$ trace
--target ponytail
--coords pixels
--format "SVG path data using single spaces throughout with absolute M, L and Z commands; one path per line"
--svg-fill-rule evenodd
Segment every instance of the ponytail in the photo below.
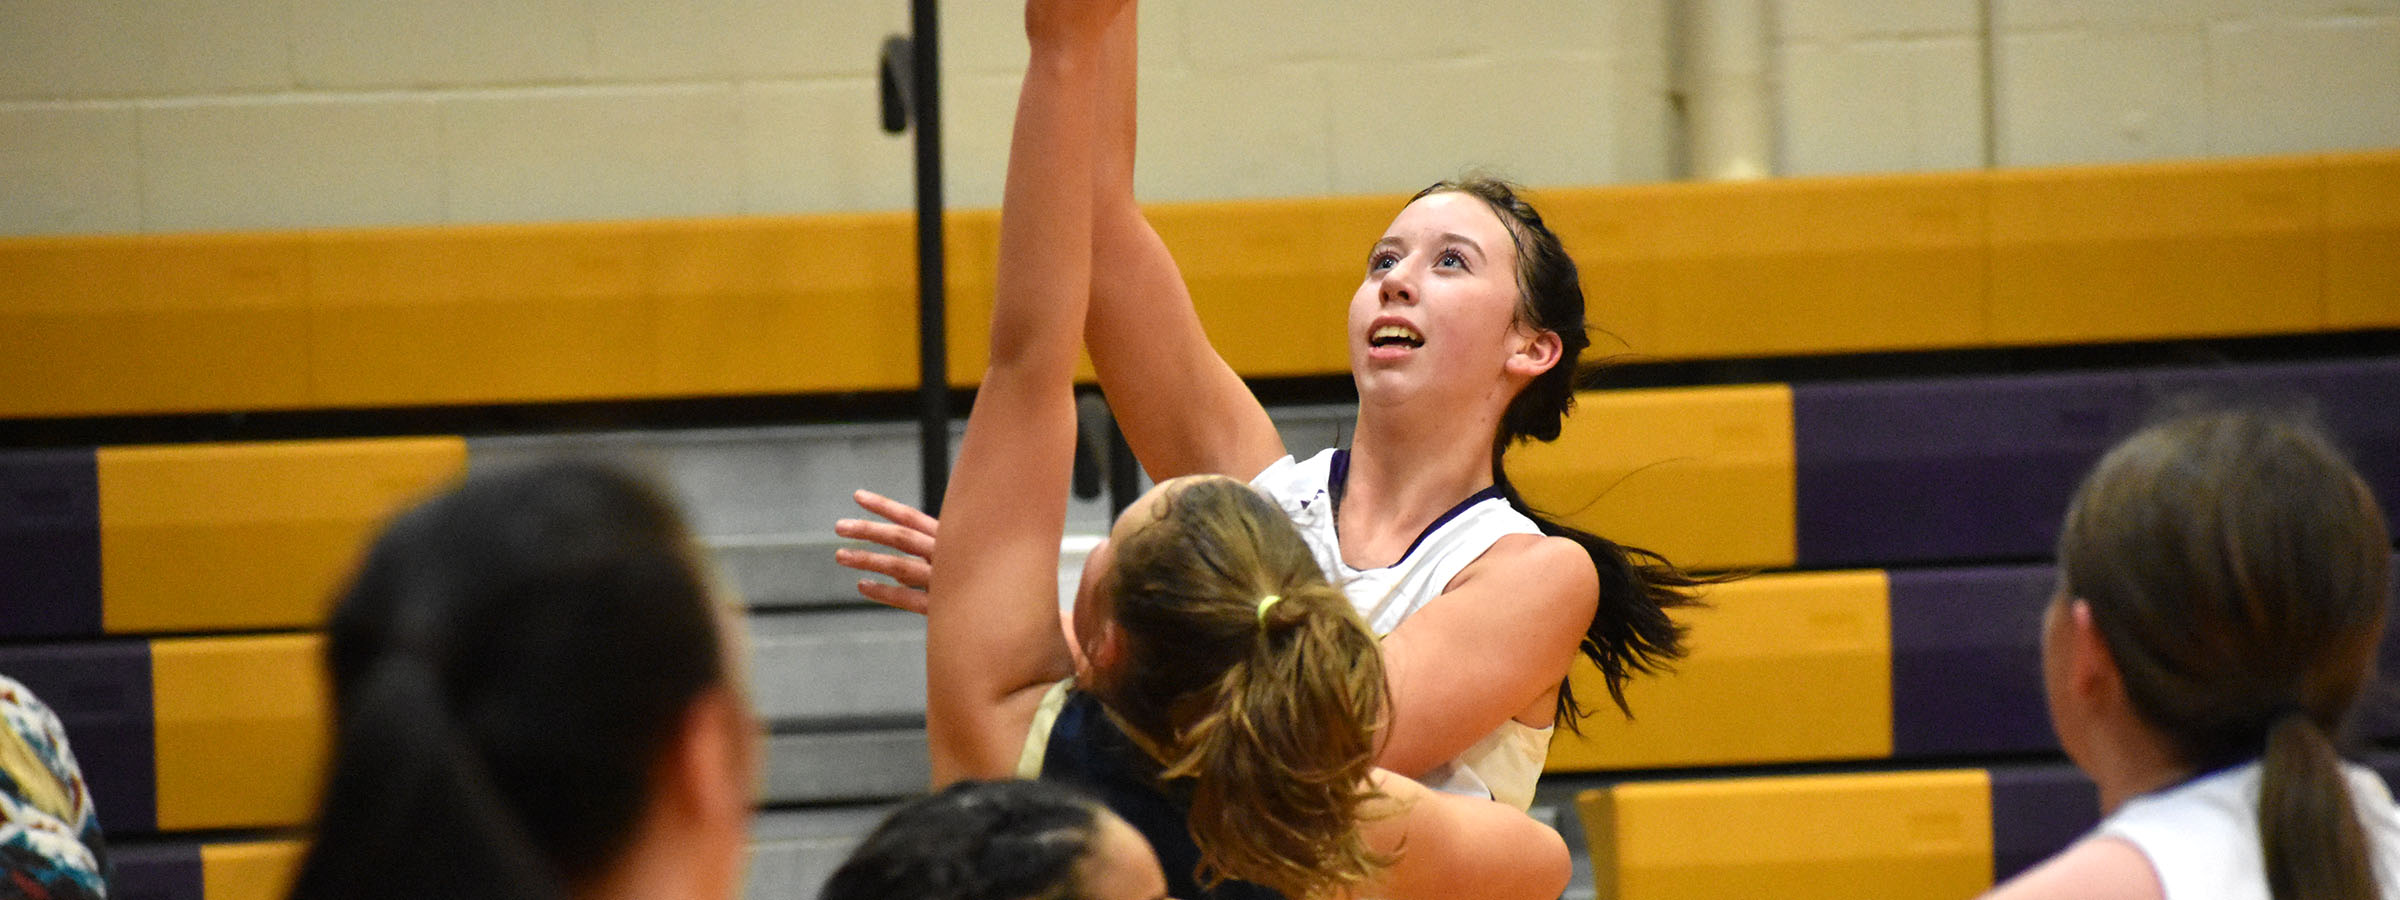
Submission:
M 477 753 L 464 742 L 443 702 L 436 674 L 407 654 L 385 658 L 345 697 L 334 756 L 344 761 L 327 783 L 315 839 L 296 876 L 290 900 L 400 900 L 423 897 L 481 897 L 496 900 L 559 900 L 565 896 L 557 874 L 535 849 L 514 817 L 505 807 Z
M 2325 732 L 2307 715 L 2295 710 L 2283 716 L 2269 731 L 2261 767 L 2259 829 L 2268 884 L 2274 900 L 2375 900 L 2378 896 L 2366 840 L 2349 795 L 2342 764 Z
M 1331 888 L 1356 886 L 1386 862 L 1371 851 L 1356 826 L 1357 810 L 1378 794 L 1366 785 L 1373 768 L 1374 736 L 1384 703 L 1383 671 L 1373 638 L 1350 611 L 1346 597 L 1321 581 L 1264 603 L 1248 656 L 1227 670 L 1214 685 L 1212 707 L 1182 730 L 1178 755 L 1166 760 L 1162 778 L 1192 778 L 1190 828 L 1208 868 L 1195 878 L 1209 888 L 1230 875 L 1271 887 L 1292 898 L 1316 896 Z
M 1687 573 L 1656 553 L 1614 541 L 1555 521 L 1531 509 L 1505 474 L 1501 455 L 1511 441 L 1504 430 L 1494 448 L 1492 478 L 1512 508 L 1532 519 L 1545 535 L 1573 540 L 1588 554 L 1598 575 L 1599 601 L 1578 649 L 1601 673 L 1613 703 L 1629 718 L 1632 714 L 1623 690 L 1632 676 L 1665 671 L 1686 654 L 1684 640 L 1689 627 L 1672 619 L 1668 610 L 1705 606 L 1697 597 L 1697 589 L 1741 576 L 1737 575 L 1699 577 Z M 1571 677 L 1561 682 L 1554 720 L 1580 734 L 1580 721 L 1590 714 L 1575 697 Z
M 1230 878 L 1253 882 L 1301 899 L 1361 883 L 1386 862 L 1370 851 L 1357 827 L 1361 806 L 1378 795 L 1368 785 L 1388 692 L 1377 642 L 1340 591 L 1328 584 L 1302 536 L 1278 507 L 1239 481 L 1211 476 L 1177 480 L 1160 489 L 1156 519 L 1117 542 L 1109 576 L 1111 617 L 1127 641 L 1120 662 L 1092 686 L 1122 730 L 1160 764 L 1162 788 L 1190 799 L 1189 829 L 1201 854 L 1194 881 L 1212 887 Z

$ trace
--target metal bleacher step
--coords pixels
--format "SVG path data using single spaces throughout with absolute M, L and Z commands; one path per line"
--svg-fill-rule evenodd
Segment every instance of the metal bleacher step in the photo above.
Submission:
M 896 804 L 869 805 L 804 809 L 767 810 L 753 820 L 746 897 L 756 900 L 814 900 L 826 880 L 855 847 Z

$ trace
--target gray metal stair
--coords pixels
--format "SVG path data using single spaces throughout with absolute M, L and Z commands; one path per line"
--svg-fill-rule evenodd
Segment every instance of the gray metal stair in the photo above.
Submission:
M 920 616 L 868 604 L 852 588 L 859 575 L 832 562 L 834 549 L 852 544 L 831 534 L 834 520 L 862 516 L 849 494 L 862 487 L 914 503 L 918 479 L 915 425 L 900 423 L 482 437 L 469 439 L 470 467 L 486 468 L 561 456 L 603 460 L 645 475 L 673 495 L 721 573 L 749 609 L 749 689 L 768 732 L 761 811 L 753 827 L 747 896 L 759 900 L 814 900 L 824 880 L 893 806 L 927 790 L 929 767 L 924 736 L 924 625 Z M 1352 408 L 1332 405 L 1274 411 L 1288 444 L 1302 457 L 1334 444 L 1351 422 Z M 1061 597 L 1071 597 L 1086 547 L 1111 524 L 1106 500 L 1067 500 L 1068 547 L 1060 567 Z

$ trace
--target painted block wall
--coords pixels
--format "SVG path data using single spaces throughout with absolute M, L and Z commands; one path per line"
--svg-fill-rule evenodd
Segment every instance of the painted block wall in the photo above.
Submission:
M 10 0 L 0 4 L 0 234 L 39 235 L 675 217 L 901 209 L 911 204 L 909 142 L 878 131 L 873 62 L 882 37 L 906 30 L 905 0 Z M 1763 0 L 1769 7 L 1780 172 L 1795 174 L 1931 170 L 2400 146 L 2400 0 Z M 1403 191 L 1476 164 L 1538 186 L 1664 180 L 1679 171 L 1672 0 L 1527 0 L 1467 6 L 1434 0 L 1293 3 L 1280 0 L 1149 0 L 1144 4 L 1141 196 L 1156 201 Z M 943 2 L 949 200 L 961 208 L 996 204 L 1023 45 L 1017 4 L 1004 0 Z
M 1905 4 L 1861 0 L 1778 0 L 1775 45 L 1779 64 L 1782 173 L 1811 174 L 1970 168 L 1984 164 L 2034 166 L 2359 149 L 2400 145 L 2400 0 L 1914 0 Z

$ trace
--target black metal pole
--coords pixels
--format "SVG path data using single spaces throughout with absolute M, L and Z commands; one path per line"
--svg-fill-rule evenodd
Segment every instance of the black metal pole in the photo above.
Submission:
M 910 116 L 915 132 L 916 226 L 918 269 L 920 380 L 918 394 L 923 510 L 938 516 L 948 478 L 949 387 L 947 374 L 946 341 L 943 169 L 942 165 L 937 0 L 912 0 Z

